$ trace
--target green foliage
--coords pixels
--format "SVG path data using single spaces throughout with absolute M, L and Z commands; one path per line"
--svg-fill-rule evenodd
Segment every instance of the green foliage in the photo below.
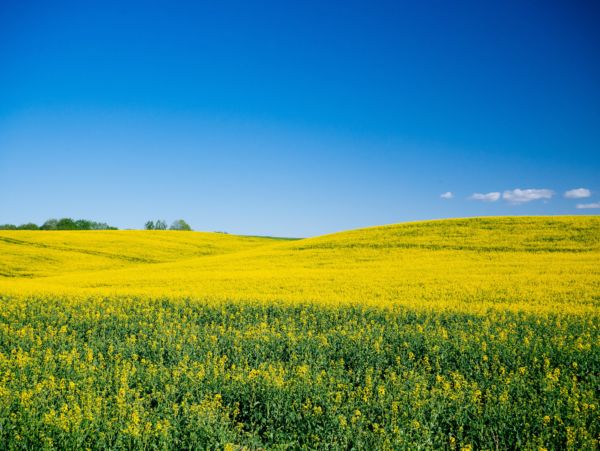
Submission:
M 101 223 L 83 219 L 75 220 L 68 218 L 61 218 L 60 220 L 54 219 L 47 219 L 42 226 L 38 227 L 36 224 L 30 223 L 19 226 L 18 229 L 29 230 L 104 230 L 116 230 L 118 229 L 105 223 Z
M 6 298 L 0 301 L 0 441 L 6 449 L 62 448 L 67 449 L 203 449 L 280 448 L 303 449 L 597 449 L 600 363 L 598 317 L 555 314 L 531 314 L 491 311 L 486 316 L 455 312 L 302 305 L 295 306 L 247 302 L 221 305 L 127 298 L 61 299 L 53 298 L 21 300 Z
M 154 221 L 150 220 L 145 223 L 144 228 L 146 230 L 167 230 L 167 225 L 166 221 L 162 220 L 158 220 Z M 182 219 L 178 219 L 180 220 L 175 220 L 169 228 L 171 230 L 186 231 L 190 231 L 192 230 L 190 226 Z
M 118 228 L 116 227 L 111 226 L 106 223 L 102 223 L 90 221 L 90 230 L 118 230 Z
M 0 230 L 39 230 L 39 227 L 34 223 L 26 223 L 18 226 L 17 226 L 13 224 L 6 224 L 0 225 Z
M 77 230 L 77 225 L 75 221 L 73 219 L 69 218 L 62 218 L 57 222 L 56 229 L 59 230 Z
M 16 228 L 19 230 L 39 230 L 39 226 L 34 223 L 28 223 L 24 224 L 22 224 Z
M 58 219 L 49 219 L 39 228 L 42 230 L 57 230 Z
M 80 220 L 74 221 L 75 229 L 78 230 L 91 230 L 93 226 L 94 223 L 91 221 L 83 219 L 78 219 Z
M 192 231 L 191 226 L 182 219 L 178 219 L 180 220 L 175 220 L 170 227 L 170 230 L 187 231 Z

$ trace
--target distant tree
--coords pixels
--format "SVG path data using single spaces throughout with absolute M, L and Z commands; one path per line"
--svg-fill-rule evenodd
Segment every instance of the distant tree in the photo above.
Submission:
M 74 222 L 75 228 L 77 230 L 92 230 L 93 226 L 98 224 L 92 221 L 83 219 L 80 219 Z
M 91 230 L 118 230 L 118 228 L 116 227 L 111 226 L 106 223 L 91 222 Z
M 155 226 L 154 221 L 150 220 L 146 222 L 144 226 L 145 230 L 154 230 L 155 228 Z
M 40 228 L 34 223 L 25 223 L 27 224 L 22 224 L 17 227 L 17 229 L 22 230 L 37 230 Z
M 61 218 L 60 220 L 54 219 L 49 219 L 40 226 L 39 226 L 34 223 L 27 223 L 17 226 L 10 224 L 0 225 L 0 229 L 21 230 L 118 230 L 118 229 L 107 224 L 84 219 L 80 219 L 76 221 L 70 218 Z
M 77 225 L 75 221 L 73 219 L 69 218 L 62 218 L 58 221 L 56 226 L 57 230 L 77 230 Z
M 0 224 L 0 230 L 118 230 L 118 228 L 109 226 L 107 223 L 91 221 L 87 219 L 79 219 L 76 221 L 70 218 L 63 218 L 59 220 L 55 219 L 49 219 L 40 226 L 32 222 L 28 222 L 19 226 L 12 224 Z
M 189 224 L 186 223 L 183 219 L 179 219 L 179 220 L 174 221 L 170 227 L 170 230 L 186 231 L 190 231 L 192 230 Z
M 167 228 L 167 226 L 166 221 L 162 220 L 157 220 L 155 223 L 155 230 L 166 230 Z
M 58 220 L 54 219 L 49 219 L 39 228 L 42 230 L 57 230 L 57 228 Z

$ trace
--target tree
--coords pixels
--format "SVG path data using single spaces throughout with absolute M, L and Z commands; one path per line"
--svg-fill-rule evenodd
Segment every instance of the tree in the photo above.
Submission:
M 145 230 L 154 230 L 155 228 L 155 226 L 154 221 L 150 220 L 146 222 L 144 226 Z
M 25 223 L 27 224 L 22 224 L 17 227 L 17 229 L 22 230 L 37 230 L 40 228 L 34 223 Z
M 75 221 L 73 219 L 69 218 L 62 218 L 58 221 L 56 226 L 57 230 L 77 230 L 77 225 Z
M 83 219 L 78 220 L 74 222 L 76 230 L 90 230 L 94 227 L 92 227 L 95 223 L 91 221 Z
M 40 228 L 40 229 L 45 230 L 57 230 L 57 226 L 58 220 L 54 219 L 48 219 Z
M 190 231 L 192 230 L 189 224 L 188 224 L 182 219 L 180 219 L 173 222 L 170 228 L 170 230 L 186 231 Z
M 90 229 L 93 230 L 118 230 L 118 228 L 117 227 L 113 227 L 107 224 L 102 222 L 102 223 L 91 221 L 90 222 Z
M 35 230 L 119 230 L 115 227 L 110 226 L 106 223 L 101 223 L 84 219 L 74 220 L 70 218 L 62 218 L 59 220 L 52 218 L 44 222 L 43 225 L 38 227 L 35 223 L 30 222 L 17 226 L 10 224 L 0 225 L 0 229 Z
M 155 230 L 165 230 L 167 229 L 167 225 L 165 221 L 163 220 L 157 220 L 155 223 Z

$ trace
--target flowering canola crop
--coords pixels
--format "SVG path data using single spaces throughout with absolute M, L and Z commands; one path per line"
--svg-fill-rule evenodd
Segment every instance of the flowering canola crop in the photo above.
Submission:
M 300 240 L 164 231 L 0 232 L 0 447 L 9 449 L 54 448 L 219 448 L 448 449 L 597 449 L 600 427 L 598 419 L 600 264 L 600 217 L 518 217 L 432 221 L 371 228 Z

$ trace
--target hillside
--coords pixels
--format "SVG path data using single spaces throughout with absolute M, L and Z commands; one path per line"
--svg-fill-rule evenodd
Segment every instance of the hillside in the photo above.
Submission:
M 93 271 L 167 262 L 202 256 L 223 254 L 235 252 L 281 241 L 277 238 L 247 237 L 216 233 L 183 233 L 171 231 L 114 231 L 0 231 L 0 277 L 43 277 L 81 271 Z
M 121 232 L 65 232 L 59 233 L 13 232 L 0 234 L 1 245 L 12 250 L 11 258 L 1 260 L 3 272 L 17 277 L 0 279 L 0 290 L 13 293 L 48 292 L 75 294 L 116 294 L 158 297 L 192 297 L 211 300 L 240 300 L 335 303 L 356 302 L 381 305 L 401 304 L 421 307 L 425 306 L 486 309 L 493 306 L 527 309 L 553 310 L 559 307 L 577 311 L 595 309 L 599 300 L 600 274 L 597 263 L 600 256 L 600 217 L 510 217 L 430 221 L 375 227 L 296 241 L 286 241 L 201 233 Z M 18 246 L 6 239 L 22 240 Z
M 555 217 L 489 217 L 424 221 L 374 227 L 343 232 L 305 240 L 297 246 L 301 249 L 318 248 L 376 247 L 381 248 L 416 248 L 438 250 L 444 249 L 481 251 L 485 252 L 494 251 L 586 252 L 600 249 L 600 217 L 595 216 L 578 217 L 559 216 Z

